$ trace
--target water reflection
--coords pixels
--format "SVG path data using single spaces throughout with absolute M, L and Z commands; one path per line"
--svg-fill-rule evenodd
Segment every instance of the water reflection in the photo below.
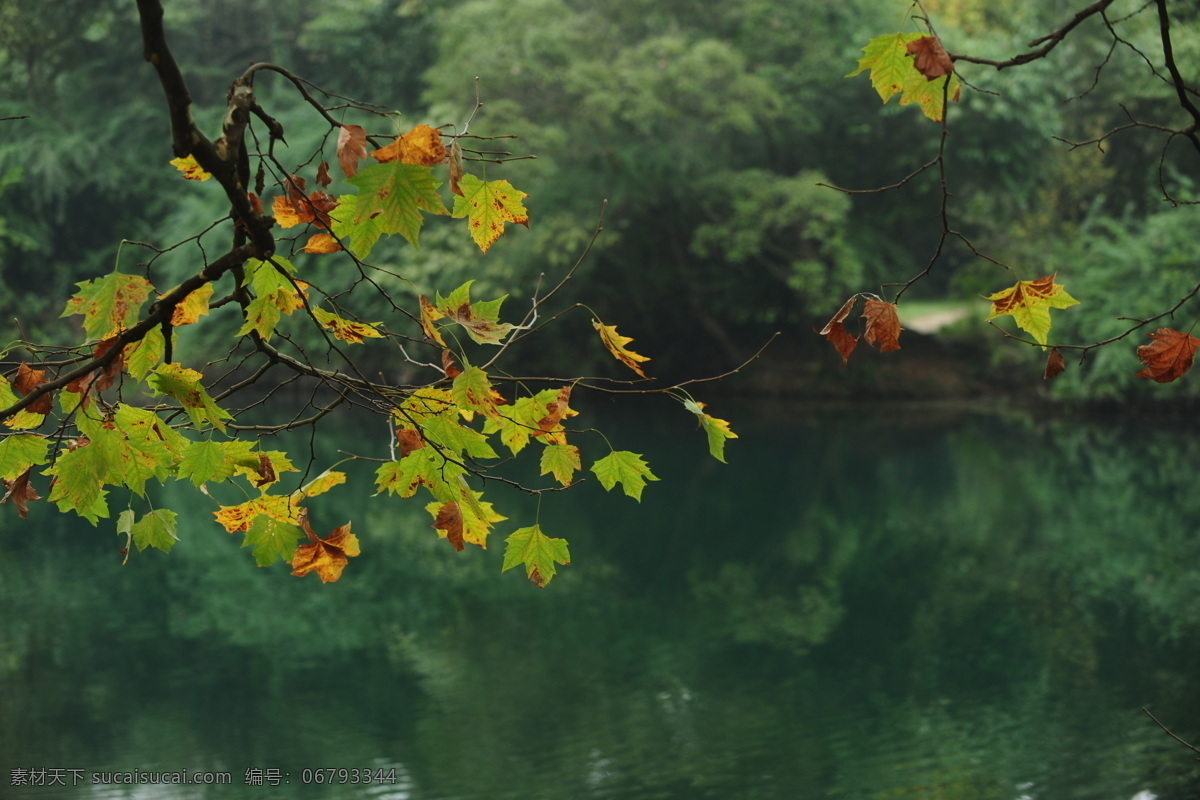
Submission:
M 1177 426 L 1113 420 L 1010 419 L 906 410 L 807 413 L 741 412 L 731 468 L 706 459 L 692 429 L 652 430 L 635 416 L 605 426 L 620 448 L 642 443 L 661 482 L 648 488 L 640 505 L 592 486 L 542 500 L 542 528 L 570 539 L 575 562 L 544 592 L 499 569 L 502 547 L 459 554 L 433 536 L 422 508 L 335 492 L 313 514 L 326 530 L 352 516 L 365 550 L 337 585 L 293 579 L 283 568 L 260 570 L 180 487 L 166 487 L 162 500 L 192 519 L 171 557 L 145 553 L 119 569 L 115 533 L 35 508 L 25 526 L 10 520 L 0 564 L 0 699 L 4 796 L 138 798 L 312 797 L 475 798 L 1094 798 L 1107 800 L 1195 798 L 1200 785 L 1196 764 L 1138 711 L 1148 705 L 1186 737 L 1200 738 L 1196 635 L 1200 626 L 1200 496 L 1192 490 L 1191 466 L 1200 462 L 1200 438 Z M 231 785 L 92 785 L 91 777 L 107 771 L 225 772 Z M 77 786 L 13 786 L 14 770 L 82 770 Z M 534 513 L 518 497 L 508 516 Z

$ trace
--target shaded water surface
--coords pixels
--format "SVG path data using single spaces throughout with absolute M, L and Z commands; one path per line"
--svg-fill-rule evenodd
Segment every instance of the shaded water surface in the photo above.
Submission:
M 732 407 L 710 410 L 735 422 L 728 467 L 706 458 L 702 436 L 688 423 L 651 427 L 630 416 L 605 426 L 615 447 L 643 450 L 659 477 L 639 504 L 591 485 L 543 497 L 539 522 L 547 533 L 570 539 L 574 563 L 541 592 L 514 572 L 500 574 L 503 526 L 491 550 L 456 553 L 433 534 L 422 508 L 340 487 L 313 508 L 321 530 L 353 518 L 364 549 L 336 585 L 292 578 L 282 566 L 262 570 L 189 494 L 169 485 L 159 498 L 186 517 L 175 553 L 136 553 L 122 569 L 115 531 L 36 508 L 22 525 L 6 505 L 0 565 L 0 797 L 195 798 L 844 798 L 1180 800 L 1200 796 L 1200 766 L 1140 712 L 1145 705 L 1185 738 L 1200 739 L 1200 494 L 1194 490 L 1200 431 L 1173 422 L 1010 418 L 919 409 L 816 411 Z M 498 492 L 497 507 L 522 525 L 532 523 L 537 501 Z M 172 781 L 206 772 L 227 785 L 152 785 L 152 773 Z M 348 433 L 323 447 L 355 449 Z

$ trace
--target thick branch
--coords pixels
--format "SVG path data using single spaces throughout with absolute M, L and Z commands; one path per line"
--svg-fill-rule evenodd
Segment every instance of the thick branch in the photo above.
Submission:
M 147 315 L 135 325 L 119 334 L 110 348 L 100 355 L 85 361 L 78 367 L 38 386 L 31 390 L 10 407 L 0 410 L 0 419 L 11 417 L 34 402 L 40 397 L 68 385 L 75 380 L 107 366 L 129 345 L 141 340 L 154 328 L 170 320 L 177 305 L 189 294 L 204 284 L 215 280 L 235 266 L 242 264 L 253 255 L 253 248 L 248 245 L 232 250 L 213 262 L 203 270 L 190 277 L 155 302 Z
M 1170 73 L 1181 106 L 1193 119 L 1192 125 L 1183 132 L 1196 148 L 1200 152 L 1200 139 L 1195 132 L 1200 124 L 1200 111 L 1192 101 L 1187 92 L 1187 85 L 1184 80 L 1175 61 L 1170 33 L 1170 19 L 1165 0 L 1157 0 L 1157 6 L 1160 24 L 1160 33 L 1165 63 Z

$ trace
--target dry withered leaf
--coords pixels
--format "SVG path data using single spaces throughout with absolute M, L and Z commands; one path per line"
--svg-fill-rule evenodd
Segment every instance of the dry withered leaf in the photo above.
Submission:
M 12 383 L 12 387 L 16 393 L 22 396 L 26 395 L 37 387 L 46 382 L 44 370 L 35 370 L 23 362 L 19 365 L 16 378 Z M 29 412 L 39 414 L 49 414 L 52 409 L 52 397 L 49 392 L 35 399 L 27 408 Z
M 367 135 L 365 129 L 357 125 L 343 125 L 340 129 L 336 148 L 337 158 L 340 166 L 347 178 L 354 177 L 357 171 L 358 162 L 366 156 Z
M 464 520 L 461 508 L 456 501 L 450 501 L 443 504 L 440 508 L 433 524 L 434 529 L 445 531 L 448 541 L 458 551 L 462 551 L 464 547 Z
M 252 481 L 257 488 L 274 482 L 278 479 L 273 465 L 269 457 L 266 453 L 260 453 L 258 466 L 254 470 L 258 477 Z
M 441 357 L 442 367 L 447 378 L 453 379 L 463 372 L 455 361 L 453 353 L 447 349 L 443 349 Z
M 373 157 L 381 163 L 396 161 L 406 164 L 430 166 L 441 163 L 447 159 L 447 151 L 439 131 L 426 124 L 419 124 L 406 133 L 398 137 L 388 145 L 372 153 Z
M 397 430 L 397 440 L 402 458 L 408 455 L 414 451 L 425 446 L 425 442 L 420 432 L 411 428 L 401 428 Z
M 463 175 L 463 161 L 461 145 L 456 138 L 449 149 L 449 185 L 452 193 L 463 197 L 463 192 L 459 186 L 459 182 Z
M 1154 341 L 1150 344 L 1137 347 L 1137 356 L 1146 367 L 1135 376 L 1144 379 L 1151 379 L 1160 383 L 1172 382 L 1183 375 L 1191 368 L 1194 356 L 1200 344 L 1200 339 L 1185 333 L 1168 328 L 1160 328 L 1154 333 L 1148 334 Z
M 32 466 L 12 481 L 4 481 L 7 491 L 0 503 L 6 502 L 11 498 L 17 508 L 19 516 L 23 519 L 27 517 L 27 502 L 41 499 L 35 490 L 29 482 Z
M 914 56 L 914 66 L 929 81 L 951 74 L 953 70 L 953 62 L 936 36 L 925 36 L 908 43 L 906 47 L 907 54 Z
M 319 184 L 323 187 L 327 187 L 332 183 L 332 179 L 329 175 L 328 170 L 328 163 L 322 159 L 318 167 L 316 179 Z
M 302 577 L 315 570 L 322 582 L 334 582 L 338 580 L 350 557 L 355 557 L 361 553 L 357 537 L 350 533 L 350 523 L 337 528 L 327 537 L 323 539 L 315 536 L 307 522 L 307 514 L 301 516 L 301 525 L 305 530 L 311 541 L 298 547 L 291 561 L 294 576 Z
M 1051 348 L 1047 358 L 1044 379 L 1049 380 L 1053 379 L 1063 372 L 1065 368 L 1065 363 L 1064 358 L 1057 348 Z
M 834 346 L 843 359 L 843 366 L 845 366 L 858 341 L 858 337 L 854 336 L 847 331 L 844 324 L 859 296 L 855 295 L 849 299 L 819 332 L 820 336 L 825 336 Z
M 865 301 L 863 316 L 866 322 L 863 336 L 868 344 L 877 346 L 880 352 L 885 352 L 899 350 L 898 338 L 901 332 L 901 328 L 895 304 L 872 298 Z
M 538 421 L 538 431 L 533 432 L 532 436 L 538 436 L 550 432 L 559 425 L 564 418 L 577 415 L 575 411 L 569 408 L 569 402 L 571 391 L 571 386 L 566 386 L 559 390 L 555 400 L 546 403 L 547 415 Z

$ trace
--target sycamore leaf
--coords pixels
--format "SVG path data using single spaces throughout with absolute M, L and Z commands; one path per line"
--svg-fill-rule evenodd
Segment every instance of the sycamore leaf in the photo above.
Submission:
M 209 282 L 192 291 L 181 301 L 175 306 L 171 321 L 172 327 L 179 327 L 197 322 L 200 316 L 209 314 L 209 303 L 214 289 L 213 284 Z
M 563 431 L 562 420 L 577 416 L 578 412 L 570 408 L 569 404 L 572 388 L 569 384 L 555 392 L 551 389 L 540 392 L 534 398 L 537 403 L 544 405 L 546 414 L 536 421 L 537 430 L 531 432 L 533 437 L 544 437 L 546 443 L 565 443 L 565 438 L 558 434 Z
M 486 252 L 492 244 L 505 232 L 504 223 L 509 222 L 528 226 L 529 216 L 521 200 L 529 195 L 513 188 L 506 180 L 486 182 L 470 174 L 464 174 L 458 184 L 463 193 L 455 198 L 453 217 L 458 218 L 467 217 L 472 237 L 482 252 Z
M 136 379 L 142 380 L 163 360 L 165 349 L 165 342 L 161 327 L 157 326 L 148 331 L 142 340 L 134 344 L 127 346 L 123 354 L 126 368 L 130 375 Z
M 349 343 L 360 343 L 366 338 L 382 338 L 383 334 L 375 326 L 383 323 L 373 323 L 369 324 L 351 321 L 318 307 L 312 307 L 312 312 L 314 316 L 323 327 L 331 331 L 336 338 Z
M 200 166 L 192 154 L 185 157 L 172 159 L 169 163 L 177 168 L 187 180 L 203 181 L 207 180 L 212 176 Z
M 407 164 L 430 166 L 441 163 L 447 159 L 447 150 L 443 144 L 440 132 L 426 124 L 418 124 L 408 132 L 398 137 L 384 148 L 375 151 L 371 154 L 377 161 L 384 163 L 397 161 Z
M 358 162 L 366 157 L 367 135 L 365 129 L 357 125 L 342 125 L 339 132 L 336 148 L 337 159 L 342 170 L 347 178 L 353 178 L 357 172 Z
M 485 371 L 470 364 L 462 373 L 455 377 L 451 386 L 451 396 L 461 408 L 482 413 L 488 417 L 498 416 L 497 408 L 504 403 L 504 398 L 492 388 L 489 377 Z
M 382 216 L 377 214 L 355 222 L 358 200 L 358 195 L 345 195 L 339 198 L 339 207 L 331 216 L 331 230 L 343 242 L 348 243 L 348 249 L 361 260 L 367 258 L 380 237 L 389 231 Z
M 67 385 L 66 392 L 77 394 L 83 398 L 81 402 L 86 402 L 91 389 L 101 392 L 112 386 L 124 366 L 124 352 L 122 351 L 110 360 L 106 366 L 74 380 Z M 97 343 L 92 354 L 93 358 L 98 358 L 110 350 L 115 342 L 116 337 L 111 337 Z
M 35 370 L 23 361 L 18 368 L 16 379 L 12 382 L 12 389 L 19 395 L 23 397 L 47 381 L 44 370 Z M 48 392 L 38 397 L 24 409 L 31 413 L 44 415 L 50 413 L 53 408 L 53 396 Z
M 710 454 L 719 461 L 725 463 L 724 453 L 725 439 L 739 438 L 730 430 L 730 423 L 724 420 L 713 417 L 704 412 L 705 404 L 691 400 L 687 400 L 683 403 L 687 409 L 697 416 L 700 424 L 706 433 Z
M 354 228 L 376 217 L 379 233 L 398 234 L 417 247 L 419 233 L 424 221 L 422 213 L 445 214 L 446 210 L 438 192 L 430 167 L 393 161 L 374 165 L 359 172 L 348 181 L 360 189 L 348 224 L 344 220 L 341 228 L 334 228 L 342 236 L 355 236 Z M 358 255 L 358 241 L 354 242 L 354 252 Z
M 84 315 L 83 325 L 89 339 L 103 339 L 133 326 L 138 320 L 141 306 L 153 290 L 153 286 L 143 277 L 115 271 L 105 276 L 77 283 L 78 291 L 68 302 L 61 316 Z
M 623 336 L 617 333 L 615 324 L 611 326 L 602 324 L 597 320 L 593 319 L 592 324 L 599 333 L 603 344 L 616 359 L 631 369 L 642 378 L 647 378 L 646 374 L 639 365 L 639 362 L 645 362 L 651 359 L 630 350 L 625 346 L 635 340 L 631 337 Z
M 514 325 L 499 322 L 500 309 L 507 295 L 488 301 L 470 302 L 470 288 L 475 280 L 469 280 L 454 290 L 446 298 L 437 293 L 434 307 L 426 309 L 427 300 L 422 305 L 422 325 L 428 335 L 438 332 L 432 323 L 442 318 L 448 318 L 462 326 L 472 340 L 479 344 L 500 345 Z M 444 346 L 440 336 L 430 336 Z
M 304 535 L 296 525 L 276 519 L 265 514 L 259 514 L 244 528 L 245 534 L 242 547 L 250 547 L 257 565 L 261 567 L 269 566 L 279 560 L 287 561 L 295 556 L 296 541 Z
M 439 536 L 448 538 L 457 550 L 462 550 L 461 543 L 471 543 L 486 549 L 486 541 L 494 523 L 503 521 L 508 518 L 495 512 L 491 503 L 481 501 L 482 493 L 470 492 L 470 497 L 464 496 L 464 502 L 453 501 L 428 503 L 425 508 L 434 518 L 433 527 L 439 532 Z
M 192 441 L 185 447 L 178 465 L 176 475 L 178 479 L 189 480 L 198 487 L 207 482 L 221 483 L 235 474 L 237 457 L 230 452 L 229 443 L 209 441 Z
M 436 322 L 445 317 L 445 313 L 440 310 L 424 295 L 420 295 L 419 299 L 420 307 L 420 322 L 425 335 L 443 347 L 447 346 L 442 336 Z
M 819 335 L 824 336 L 831 342 L 842 357 L 844 367 L 858 342 L 858 337 L 851 334 L 846 330 L 844 324 L 857 300 L 858 296 L 856 295 L 848 299 L 839 310 L 819 332 Z
M 1000 316 L 1011 315 L 1019 327 L 1029 333 L 1040 345 L 1046 345 L 1051 325 L 1050 308 L 1064 309 L 1079 303 L 1055 282 L 1055 275 L 1048 275 L 1033 281 L 1019 281 L 1014 286 L 991 295 L 987 299 L 992 302 L 992 309 L 985 321 L 989 321 Z
M 180 403 L 195 425 L 199 426 L 207 422 L 222 431 L 226 430 L 223 419 L 231 419 L 232 415 L 217 406 L 212 398 L 199 382 L 203 376 L 200 372 L 186 368 L 175 362 L 158 366 L 150 376 L 148 382 L 155 395 L 169 395 Z
M 951 74 L 954 68 L 953 62 L 937 37 L 933 36 L 922 36 L 906 43 L 906 54 L 913 56 L 914 67 L 929 81 Z
M 376 483 L 378 491 L 396 494 L 403 498 L 412 497 L 420 486 L 424 485 L 442 502 L 459 499 L 464 491 L 459 478 L 465 474 L 465 469 L 449 460 L 434 448 L 420 447 L 399 459 L 381 465 L 376 472 Z
M 1044 379 L 1050 380 L 1056 377 L 1065 370 L 1065 360 L 1058 348 L 1051 348 L 1048 354 L 1044 377 Z
M 525 564 L 528 578 L 540 588 L 544 588 L 552 579 L 556 573 L 555 564 L 570 565 L 570 557 L 567 540 L 549 537 L 543 534 L 539 525 L 535 525 L 517 530 L 506 539 L 506 547 L 502 571 L 506 571 L 520 564 Z
M 19 517 L 23 519 L 27 517 L 27 503 L 41 498 L 29 483 L 32 466 L 30 467 L 13 480 L 4 479 L 4 483 L 7 489 L 6 493 L 0 500 L 0 505 L 12 498 L 17 509 Z
M 16 414 L 4 420 L 4 426 L 16 429 L 24 429 L 37 428 L 43 423 L 45 416 L 39 413 L 33 413 L 26 408 Z M 0 374 L 0 408 L 10 407 L 17 402 L 17 396 L 9 382 L 4 376 Z
M 352 526 L 348 523 L 337 528 L 327 538 L 319 538 L 310 534 L 310 542 L 299 546 L 291 559 L 293 576 L 302 577 L 315 570 L 323 583 L 334 582 L 338 580 L 350 557 L 354 557 L 360 555 L 360 547 L 357 537 L 349 531 Z M 307 525 L 306 517 L 303 524 Z
M 628 451 L 614 451 L 607 456 L 596 461 L 590 468 L 606 491 L 610 491 L 619 482 L 626 495 L 640 502 L 642 491 L 648 481 L 656 481 L 660 479 L 652 473 L 641 455 Z
M 1135 375 L 1139 378 L 1150 379 L 1160 383 L 1172 382 L 1190 370 L 1197 349 L 1200 345 L 1200 340 L 1189 334 L 1167 328 L 1160 328 L 1154 333 L 1148 334 L 1154 342 L 1137 347 L 1137 356 L 1146 367 Z
M 148 513 L 129 527 L 128 531 L 139 552 L 151 546 L 168 554 L 179 538 L 176 534 L 177 526 L 177 513 L 167 509 L 157 509 Z M 131 512 L 122 512 L 122 517 Z
M 928 79 L 915 65 L 908 48 L 909 44 L 926 37 L 919 33 L 899 33 L 873 38 L 863 49 L 864 55 L 858 60 L 858 69 L 846 76 L 851 78 L 869 69 L 871 83 L 885 104 L 897 93 L 901 94 L 900 105 L 917 103 L 928 118 L 940 122 L 944 115 L 944 99 L 959 100 L 962 82 L 951 72 L 940 79 Z
M 322 160 L 318 167 L 316 180 L 322 187 L 326 188 L 332 183 L 332 179 L 329 174 L 329 166 L 327 161 Z
M 885 352 L 899 350 L 898 338 L 901 332 L 901 328 L 895 304 L 872 298 L 865 300 L 863 316 L 866 320 L 863 336 L 867 343 L 878 347 L 880 352 Z
M 306 243 L 303 249 L 304 252 L 314 254 L 326 254 L 340 251 L 342 248 L 341 244 L 329 233 L 318 233 L 311 236 Z
M 45 473 L 53 476 L 49 501 L 55 503 L 62 512 L 73 511 L 95 525 L 99 518 L 110 516 L 106 501 L 107 492 L 103 489 L 104 479 L 112 473 L 113 460 L 104 448 L 90 446 L 90 440 L 82 438 L 75 441 Z
M 540 461 L 541 475 L 552 474 L 558 482 L 564 486 L 570 486 L 575 472 L 581 468 L 580 455 L 577 446 L 562 444 L 548 445 L 543 451 Z
M 0 439 L 0 480 L 13 481 L 33 466 L 46 463 L 49 442 L 46 438 L 33 434 L 11 434 Z

